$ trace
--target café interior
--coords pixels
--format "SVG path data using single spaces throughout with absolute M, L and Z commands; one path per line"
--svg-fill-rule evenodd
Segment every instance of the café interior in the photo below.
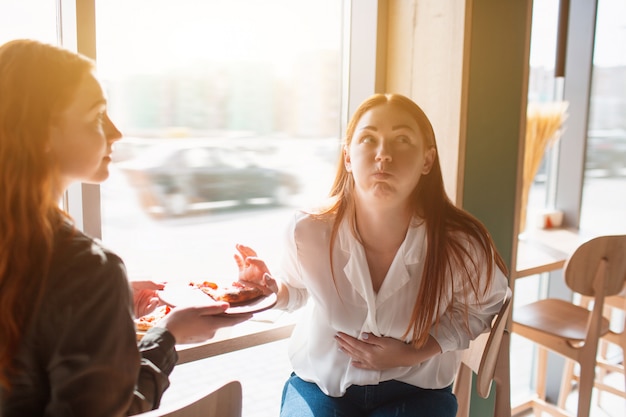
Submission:
M 609 417 L 626 416 L 626 373 L 624 369 L 626 293 L 617 291 L 601 310 L 612 327 L 595 334 L 597 348 L 583 356 L 608 388 L 585 385 L 591 402 L 579 402 L 580 364 L 550 350 L 546 357 L 540 352 L 545 339 L 533 340 L 516 314 L 522 306 L 554 297 L 581 306 L 585 299 L 565 280 L 566 268 L 577 249 L 599 237 L 626 235 L 626 6 L 622 0 L 250 0 L 218 1 L 124 0 L 0 0 L 0 43 L 24 36 L 58 44 L 95 58 L 111 97 L 111 115 L 129 140 L 119 142 L 119 171 L 104 185 L 83 184 L 69 190 L 63 205 L 85 231 L 99 238 L 126 259 L 131 277 L 182 281 L 233 273 L 232 242 L 252 242 L 272 265 L 279 261 L 280 230 L 291 210 L 327 191 L 343 129 L 356 106 L 373 92 L 397 92 L 412 98 L 426 111 L 435 129 L 446 189 L 451 199 L 485 223 L 508 267 L 512 299 L 495 349 L 483 358 L 492 362 L 489 397 L 470 396 L 470 417 L 544 415 Z M 295 172 L 302 182 L 298 196 L 286 207 L 258 206 L 206 208 L 207 202 L 184 214 L 145 206 L 122 173 L 121 166 L 159 141 L 209 140 L 225 137 L 266 164 Z M 268 309 L 202 343 L 179 346 L 179 360 L 161 404 L 164 410 L 175 409 L 236 380 L 235 388 L 218 399 L 234 407 L 233 414 L 214 397 L 202 415 L 258 417 L 278 416 L 282 387 L 289 374 L 289 337 L 299 314 Z M 603 146 L 610 146 L 611 165 L 595 167 Z M 624 240 L 617 241 L 617 265 L 626 258 Z M 265 96 L 282 103 L 269 111 Z M 607 343 L 604 336 L 611 331 L 619 342 Z M 614 366 L 608 371 L 598 365 L 601 360 Z M 172 414 L 154 410 L 145 417 Z

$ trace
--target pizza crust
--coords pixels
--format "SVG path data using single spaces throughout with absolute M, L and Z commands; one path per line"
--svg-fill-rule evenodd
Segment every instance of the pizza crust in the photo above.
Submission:
M 137 331 L 143 332 L 147 331 L 153 327 L 171 311 L 171 307 L 166 305 L 158 307 L 152 313 L 135 319 L 135 326 Z

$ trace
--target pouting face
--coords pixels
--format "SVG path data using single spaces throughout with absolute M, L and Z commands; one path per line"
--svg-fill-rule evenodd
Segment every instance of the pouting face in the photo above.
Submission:
M 106 99 L 101 85 L 93 74 L 89 73 L 83 77 L 72 100 L 67 108 L 61 113 L 59 121 L 51 128 L 50 141 L 50 151 L 57 164 L 63 185 L 68 186 L 71 182 L 78 181 L 99 183 L 108 178 L 109 173 L 108 166 L 111 161 L 112 144 L 121 138 L 121 134 L 108 117 L 106 110 Z
M 373 202 L 386 202 L 394 204 L 407 204 L 410 195 L 423 175 L 429 172 L 434 162 L 436 150 L 432 148 L 427 149 L 417 122 L 408 112 L 397 106 L 383 104 L 366 111 L 357 123 L 351 143 L 344 149 L 344 160 L 346 169 L 352 173 L 358 198 Z

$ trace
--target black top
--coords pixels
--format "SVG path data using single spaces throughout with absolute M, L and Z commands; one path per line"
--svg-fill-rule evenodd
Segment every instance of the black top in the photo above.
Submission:
M 177 361 L 174 337 L 164 329 L 158 328 L 151 329 L 137 346 L 133 318 L 132 296 L 124 265 L 120 258 L 103 247 L 101 243 L 87 236 L 70 225 L 66 225 L 55 235 L 55 246 L 49 277 L 41 307 L 26 332 L 17 356 L 18 374 L 11 379 L 12 392 L 0 392 L 0 417 L 52 416 L 125 416 L 157 408 L 162 394 L 169 385 L 168 377 Z

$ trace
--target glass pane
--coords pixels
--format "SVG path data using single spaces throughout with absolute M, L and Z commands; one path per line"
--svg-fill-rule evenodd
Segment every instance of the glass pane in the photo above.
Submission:
M 528 102 L 529 108 L 543 108 L 547 103 L 551 103 L 559 100 L 558 81 L 555 75 L 556 46 L 558 22 L 559 0 L 543 0 L 533 3 L 530 52 L 530 67 L 528 91 Z M 520 232 L 535 227 L 537 213 L 547 207 L 551 198 L 548 194 L 549 188 L 552 156 L 551 147 L 546 147 L 542 157 L 530 158 L 534 161 L 524 164 L 535 168 L 524 170 L 524 183 L 522 215 L 524 217 L 520 226 Z M 541 151 L 537 154 L 528 150 L 529 155 L 541 155 Z M 527 137 L 527 142 L 532 142 L 531 138 Z
M 558 21 L 559 0 L 544 0 L 533 2 L 530 51 L 528 95 L 528 109 L 534 109 L 559 100 L 558 81 L 555 75 L 556 48 Z M 522 218 L 520 228 L 521 238 L 524 239 L 524 232 L 535 227 L 537 214 L 548 206 L 550 198 L 549 194 L 550 170 L 552 155 L 548 147 L 539 160 L 532 163 L 526 161 L 523 175 Z M 526 401 L 534 390 L 536 345 L 512 332 L 510 344 L 511 357 L 521 357 L 530 358 L 530 361 L 511 361 L 511 400 L 514 407 Z M 515 307 L 537 300 L 545 277 L 540 274 L 515 281 Z M 527 166 L 536 166 L 529 173 Z M 527 142 L 532 142 L 527 134 Z M 526 144 L 529 153 L 529 143 Z
M 208 279 L 235 280 L 237 270 L 233 257 L 235 243 L 251 245 L 273 267 L 277 266 L 284 225 L 296 207 L 306 205 L 325 195 L 330 187 L 340 135 L 342 1 L 330 0 L 204 0 L 111 0 L 96 3 L 98 69 L 109 96 L 111 117 L 126 137 L 116 144 L 110 179 L 102 185 L 102 240 L 126 261 L 131 277 L 148 277 L 163 281 Z
M 595 232 L 615 234 L 626 233 L 626 47 L 626 3 L 622 0 L 601 0 L 598 4 L 592 80 L 586 157 L 585 174 L 581 212 L 581 228 Z
M 0 0 L 0 45 L 10 40 L 20 38 L 27 38 L 34 39 L 49 43 L 55 44 L 57 40 L 57 7 L 55 1 L 45 0 Z

